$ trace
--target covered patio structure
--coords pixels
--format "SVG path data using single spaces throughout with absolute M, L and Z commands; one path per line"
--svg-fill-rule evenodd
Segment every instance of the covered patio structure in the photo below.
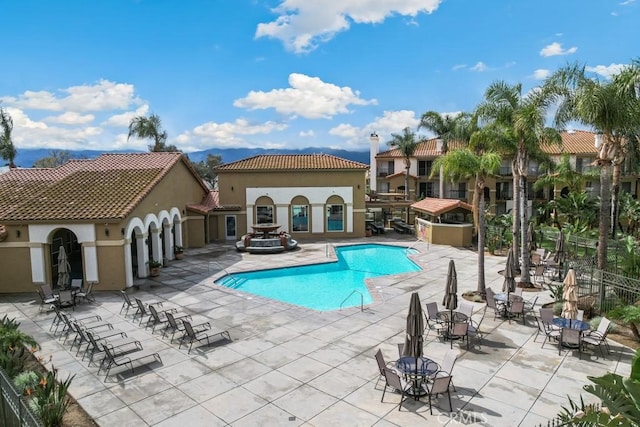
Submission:
M 471 218 L 472 212 L 472 206 L 465 202 L 455 199 L 426 198 L 410 205 L 410 208 L 416 213 L 416 228 L 418 238 L 436 244 L 440 244 L 458 247 L 467 247 L 472 244 L 473 226 L 473 222 Z

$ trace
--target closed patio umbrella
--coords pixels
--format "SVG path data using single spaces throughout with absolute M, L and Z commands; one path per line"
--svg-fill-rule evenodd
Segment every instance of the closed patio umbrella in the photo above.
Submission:
M 513 255 L 513 251 L 514 250 L 510 249 L 507 257 L 506 264 L 504 272 L 504 279 L 502 291 L 507 293 L 507 302 L 510 293 L 515 291 L 515 277 Z
M 57 283 L 58 287 L 62 288 L 66 288 L 69 281 L 71 268 L 65 251 L 64 246 L 60 246 L 58 256 L 58 278 Z
M 449 326 L 451 326 L 453 317 L 453 311 L 457 308 L 458 304 L 457 297 L 457 275 L 454 261 L 450 259 L 448 270 L 446 282 L 445 293 L 443 301 L 443 305 L 450 311 Z
M 409 311 L 407 316 L 405 344 L 403 350 L 403 356 L 408 356 L 415 357 L 416 359 L 421 357 L 423 353 L 423 343 L 424 319 L 419 294 L 415 291 L 411 296 Z
M 570 268 L 568 271 L 564 281 L 563 294 L 563 299 L 564 301 L 561 316 L 567 319 L 576 319 L 578 311 L 577 279 L 574 268 Z
M 564 231 L 561 230 L 558 237 L 558 240 L 556 241 L 555 252 L 553 260 L 556 265 L 558 269 L 558 275 L 561 281 L 562 279 L 562 268 L 565 258 L 566 247 L 565 240 L 565 236 Z

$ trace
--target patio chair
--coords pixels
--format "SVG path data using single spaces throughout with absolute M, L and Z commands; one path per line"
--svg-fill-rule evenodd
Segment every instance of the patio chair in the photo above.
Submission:
M 78 292 L 82 289 L 83 285 L 83 280 L 81 279 L 72 279 L 71 282 L 70 287 L 72 291 Z
M 582 333 L 579 329 L 566 328 L 562 328 L 560 332 L 560 336 L 558 342 L 559 351 L 559 355 L 561 355 L 563 346 L 572 347 L 576 347 L 579 353 L 579 357 L 581 360 L 582 344 Z
M 545 337 L 541 346 L 542 349 L 548 339 L 553 339 L 557 340 L 560 335 L 560 330 L 551 328 L 551 325 L 544 322 L 540 317 L 536 317 L 536 321 L 538 326 L 538 328 L 534 337 L 534 341 L 535 343 L 537 338 L 541 333 Z
M 405 398 L 411 397 L 410 391 L 412 390 L 413 384 L 410 382 L 405 382 L 396 371 L 385 367 L 383 369 L 383 373 L 386 383 L 382 393 L 381 402 L 383 402 L 384 396 L 386 392 L 387 387 L 391 387 L 401 393 L 401 399 L 398 405 L 398 410 L 400 411 L 403 402 Z
M 539 283 L 540 287 L 542 287 L 546 284 L 545 277 L 545 272 L 546 268 L 544 264 L 538 264 L 535 268 L 533 274 L 534 285 Z
M 395 367 L 390 363 L 392 362 L 386 362 L 383 355 L 381 350 L 379 348 L 378 351 L 374 355 L 379 371 L 379 376 L 374 387 L 375 389 L 381 379 L 385 379 L 384 371 L 385 367 L 395 371 Z
M 95 297 L 93 295 L 93 288 L 95 283 L 90 281 L 88 287 L 85 291 L 84 287 L 80 287 L 80 288 L 75 294 L 75 298 L 80 299 L 84 299 L 85 301 L 90 303 L 95 301 Z
M 486 301 L 487 307 L 492 309 L 494 313 L 494 320 L 499 317 L 501 317 L 506 307 L 504 304 L 498 304 L 495 299 L 495 294 L 491 288 L 486 288 Z
M 448 397 L 450 407 L 449 412 L 452 412 L 452 405 L 450 391 L 450 385 L 452 381 L 452 376 L 441 376 L 433 379 L 430 389 L 427 385 L 427 394 L 429 402 L 430 414 L 433 415 L 432 408 L 432 399 L 439 395 L 443 395 L 446 393 Z
M 77 336 L 77 332 L 73 326 L 72 322 L 72 318 L 62 311 L 60 311 L 59 315 L 63 322 L 65 326 L 60 334 L 64 334 L 65 338 L 63 341 L 65 344 L 70 334 L 75 333 Z M 85 329 L 96 330 L 104 328 L 109 329 L 114 329 L 111 323 L 99 321 L 93 321 L 88 323 L 75 319 L 73 320 Z M 74 340 L 76 338 L 74 335 Z
M 81 360 L 84 360 L 87 355 L 89 356 L 89 367 L 91 364 L 96 354 L 104 353 L 104 349 L 102 347 L 101 343 L 108 343 L 116 349 L 129 345 L 137 343 L 140 344 L 137 338 L 129 337 L 123 332 L 119 338 L 99 336 L 100 335 L 94 335 L 94 332 L 88 330 L 84 332 L 89 342 Z M 99 367 L 101 368 L 105 359 L 104 356 Z
M 438 307 L 436 302 L 427 302 L 426 305 L 425 317 L 426 323 L 428 329 L 425 335 L 428 335 L 431 330 L 435 330 L 439 336 L 441 335 L 444 329 L 444 325 L 438 321 L 437 312 L 438 314 Z
M 453 349 L 453 340 L 457 338 L 463 341 L 466 340 L 466 346 L 469 350 L 468 329 L 469 325 L 467 321 L 464 322 L 454 321 L 451 326 L 449 334 L 450 344 L 450 348 Z
M 445 353 L 444 359 L 440 365 L 440 371 L 436 372 L 435 377 L 444 376 L 452 376 L 454 366 L 456 361 L 459 354 L 459 350 L 450 350 Z M 450 384 L 454 391 L 456 390 L 452 380 Z
M 104 343 L 102 346 L 104 350 L 106 359 L 105 377 L 105 381 L 107 380 L 111 368 L 129 365 L 132 375 L 134 372 L 134 362 L 141 363 L 148 359 L 153 358 L 153 360 L 149 360 L 148 363 L 152 363 L 155 361 L 162 364 L 162 360 L 157 352 L 152 352 L 144 351 L 141 345 L 136 345 L 135 350 L 121 356 L 110 343 Z
M 207 329 L 208 330 L 202 330 L 197 333 L 189 321 L 183 319 L 182 321 L 184 325 L 185 331 L 185 337 L 184 341 L 188 341 L 189 345 L 188 353 L 189 354 L 194 342 L 198 342 L 207 341 L 207 345 L 211 344 L 210 338 L 217 336 L 231 340 L 229 332 L 225 330 L 224 331 Z M 179 349 L 182 345 L 182 341 L 179 345 Z
M 52 307 L 56 307 L 57 303 L 57 298 L 53 293 L 47 294 L 43 291 L 42 287 L 40 287 L 36 289 L 36 290 L 41 301 L 40 308 L 39 306 L 39 311 L 42 312 L 43 308 L 46 306 Z M 48 288 L 48 285 L 44 285 L 42 286 L 47 286 Z
M 520 297 L 516 295 L 510 295 L 510 299 L 508 307 L 509 319 L 510 324 L 512 317 L 522 317 L 522 322 L 524 326 L 525 323 L 525 310 L 524 308 L 525 304 L 524 300 Z
M 119 335 L 126 338 L 126 333 L 122 331 L 113 328 L 111 324 L 105 324 L 106 329 L 100 331 L 98 327 L 91 330 L 85 329 L 78 321 L 72 321 L 71 323 L 76 335 L 70 346 L 70 350 L 72 350 L 76 344 L 77 348 L 76 356 L 78 356 L 82 350 L 83 344 L 91 345 L 87 333 L 88 331 L 93 333 L 98 340 L 107 338 Z
M 58 297 L 57 304 L 59 308 L 71 307 L 74 312 L 75 310 L 75 299 L 71 290 L 61 290 L 59 293 Z
M 610 353 L 610 348 L 606 339 L 608 332 L 610 324 L 610 320 L 605 317 L 604 316 L 601 320 L 597 330 L 587 332 L 583 335 L 582 339 L 584 345 L 591 345 L 599 348 L 603 357 L 604 357 L 603 347 L 606 349 L 608 354 Z
M 185 328 L 183 323 L 177 321 L 181 318 L 176 318 L 170 311 L 165 312 L 167 319 L 167 323 L 165 329 L 163 333 L 163 337 L 171 331 L 171 341 L 172 343 L 176 332 L 182 332 L 183 334 L 180 340 L 184 339 Z M 210 322 L 204 322 L 196 325 L 192 325 L 195 332 L 200 332 L 211 328 Z
M 552 308 L 543 308 L 541 307 L 539 311 L 540 317 L 543 323 L 553 330 L 559 330 L 561 329 L 557 326 L 553 325 L 553 321 L 554 317 L 553 310 Z
M 468 328 L 467 332 L 469 336 L 473 336 L 477 337 L 479 343 L 480 343 L 484 335 L 481 329 L 481 325 L 485 317 L 486 313 L 486 305 L 484 310 L 482 311 L 482 315 L 479 321 L 475 321 L 472 317 L 469 317 Z M 470 339 L 469 337 L 466 339 Z
M 521 287 L 516 287 L 515 291 L 511 294 L 521 297 L 522 297 L 523 293 L 523 288 Z
M 469 318 L 471 318 L 473 311 L 474 306 L 471 304 L 464 301 L 462 301 L 459 305 L 456 311 L 457 311 L 464 314 Z

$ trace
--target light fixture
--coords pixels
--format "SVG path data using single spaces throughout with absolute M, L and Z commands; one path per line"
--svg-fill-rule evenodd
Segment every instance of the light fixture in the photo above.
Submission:
M 234 187 L 232 185 L 231 187 L 231 191 L 234 191 Z
M 109 236 L 109 229 L 107 228 L 106 227 L 104 231 L 106 236 Z
M 21 234 L 21 232 L 18 228 L 18 230 L 16 230 L 16 237 L 19 238 L 20 238 Z

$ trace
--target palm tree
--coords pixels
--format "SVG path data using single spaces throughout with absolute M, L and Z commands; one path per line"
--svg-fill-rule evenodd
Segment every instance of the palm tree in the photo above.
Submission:
M 153 139 L 154 144 L 149 146 L 149 151 L 156 152 L 167 151 L 166 143 L 167 137 L 167 132 L 161 129 L 161 121 L 158 115 L 152 114 L 148 117 L 144 116 L 137 116 L 132 119 L 129 125 L 128 139 L 133 136 L 143 139 Z
M 416 135 L 411 131 L 409 127 L 403 129 L 403 134 L 391 134 L 392 139 L 388 143 L 389 146 L 398 148 L 404 158 L 405 170 L 405 200 L 409 200 L 409 184 L 411 161 L 411 157 L 413 157 L 418 145 L 418 141 L 416 141 Z
M 499 81 L 491 84 L 485 93 L 485 100 L 477 109 L 479 117 L 488 123 L 492 123 L 504 129 L 503 133 L 508 136 L 497 140 L 501 145 L 498 150 L 505 155 L 513 156 L 512 164 L 514 180 L 514 201 L 514 239 L 513 243 L 514 253 L 518 253 L 518 238 L 520 238 L 520 252 L 522 261 L 521 272 L 521 283 L 530 283 L 527 227 L 528 223 L 527 212 L 527 193 L 526 189 L 529 165 L 529 161 L 532 155 L 541 152 L 541 145 L 561 142 L 560 134 L 556 130 L 545 126 L 546 112 L 553 97 L 538 88 L 523 95 L 521 84 L 510 85 L 503 81 Z
M 472 138 L 471 143 L 469 148 L 462 148 L 449 151 L 446 155 L 439 157 L 435 160 L 432 175 L 437 170 L 442 169 L 445 176 L 449 178 L 453 181 L 468 180 L 475 176 L 475 192 L 478 196 L 478 223 L 477 227 L 478 233 L 478 279 L 477 292 L 482 295 L 486 294 L 486 288 L 484 266 L 484 245 L 485 234 L 484 225 L 484 189 L 487 176 L 495 174 L 499 169 L 501 162 L 501 157 L 497 154 L 493 152 L 485 152 Z
M 599 269 L 605 269 L 607 262 L 607 249 L 609 233 L 614 230 L 611 223 L 617 223 L 617 218 L 612 221 L 612 214 L 617 217 L 617 203 L 619 189 L 620 167 L 624 160 L 624 137 L 628 130 L 638 119 L 632 116 L 637 108 L 634 103 L 634 97 L 621 89 L 621 83 L 615 79 L 603 82 L 595 78 L 586 77 L 584 66 L 570 65 L 559 70 L 549 77 L 545 83 L 545 88 L 559 100 L 559 106 L 555 115 L 556 126 L 562 127 L 573 120 L 594 127 L 599 134 L 596 144 L 598 151 L 597 162 L 601 166 L 600 185 L 599 235 L 597 253 L 597 264 Z
M 16 168 L 14 161 L 17 154 L 17 150 L 14 145 L 11 136 L 13 128 L 13 120 L 7 111 L 1 108 L 0 109 L 0 127 L 2 128 L 2 132 L 0 135 L 0 157 L 9 162 L 9 168 Z
M 434 111 L 427 111 L 422 115 L 418 129 L 424 128 L 434 133 L 438 139 L 442 140 L 442 145 L 441 152 L 444 156 L 448 151 L 449 147 L 449 143 L 455 140 L 468 144 L 470 137 L 470 130 L 465 128 L 465 121 L 468 121 L 469 115 L 465 113 L 459 113 L 455 115 L 448 114 L 444 114 Z M 439 181 L 439 190 L 440 198 L 444 198 L 443 172 L 440 168 Z

